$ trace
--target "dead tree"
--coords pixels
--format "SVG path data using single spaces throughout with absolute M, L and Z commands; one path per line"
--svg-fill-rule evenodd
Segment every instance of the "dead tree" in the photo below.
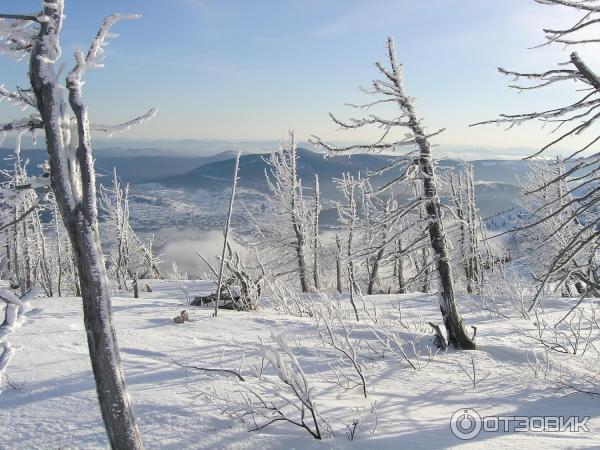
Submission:
M 343 291 L 343 283 L 342 278 L 343 274 L 342 263 L 342 244 L 340 234 L 336 233 L 335 237 L 336 255 L 335 253 L 336 269 L 336 289 L 340 295 Z
M 338 204 L 338 220 L 342 226 L 342 234 L 345 239 L 345 253 L 343 257 L 346 263 L 349 279 L 352 283 L 348 286 L 349 291 L 356 291 L 356 277 L 354 259 L 354 244 L 358 218 L 356 195 L 356 190 L 357 184 L 353 176 L 348 173 L 343 173 L 343 179 L 337 179 L 338 187 L 344 196 L 344 204 Z
M 561 211 L 556 211 L 569 202 L 573 203 L 574 197 L 565 193 L 568 189 L 567 179 L 547 184 L 565 171 L 563 162 L 558 160 L 551 163 L 543 161 L 532 162 L 530 175 L 521 186 L 524 192 L 533 192 L 516 202 L 522 212 L 515 220 L 516 229 L 515 237 L 526 257 L 530 271 L 535 280 L 541 280 L 549 271 L 552 263 L 568 244 L 579 234 L 581 241 L 587 241 L 595 230 L 584 230 L 589 215 L 582 214 L 577 220 L 568 220 L 574 210 L 568 208 Z M 554 291 L 561 290 L 570 296 L 599 296 L 599 291 L 595 286 L 600 284 L 596 264 L 597 242 L 591 239 L 588 244 L 582 247 L 577 255 L 573 255 L 569 264 L 554 269 L 552 275 L 548 280 Z M 526 228 L 529 223 L 540 221 L 535 227 L 535 234 L 528 229 L 520 232 L 519 228 Z M 583 282 L 587 279 L 592 279 L 593 286 Z
M 481 290 L 482 278 L 482 264 L 479 245 L 478 223 L 479 219 L 475 202 L 474 185 L 474 174 L 472 165 L 463 162 L 463 170 L 456 174 L 452 170 L 448 171 L 448 183 L 458 230 L 457 242 L 455 246 L 458 250 L 461 265 L 464 273 L 467 292 L 471 294 L 479 294 Z
M 153 252 L 151 238 L 145 242 L 136 234 L 131 224 L 129 202 L 129 185 L 122 186 L 117 176 L 116 170 L 113 170 L 113 187 L 100 186 L 100 198 L 99 207 L 103 213 L 104 219 L 101 229 L 109 241 L 114 242 L 108 254 L 109 268 L 109 279 L 117 279 L 117 286 L 119 290 L 133 290 L 136 298 L 138 278 L 157 278 L 161 275 L 158 267 L 159 259 Z M 129 285 L 128 280 L 132 281 Z
M 310 288 L 307 261 L 307 249 L 310 245 L 310 235 L 312 227 L 310 223 L 310 213 L 305 201 L 302 184 L 297 172 L 297 148 L 294 133 L 290 131 L 289 139 L 284 142 L 280 150 L 271 154 L 265 161 L 268 167 L 265 174 L 269 191 L 269 200 L 277 216 L 269 219 L 277 219 L 279 230 L 272 230 L 271 242 L 263 242 L 261 246 L 278 247 L 279 252 L 284 248 L 292 248 L 294 253 L 295 267 L 293 271 L 297 273 L 302 292 L 309 292 Z M 284 253 L 277 263 L 279 265 L 286 265 L 286 256 Z
M 319 238 L 319 217 L 321 210 L 319 177 L 317 173 L 315 174 L 314 189 L 314 198 L 312 215 L 313 227 L 313 269 L 314 288 L 319 291 L 321 287 L 320 279 L 319 256 L 320 241 Z
M 597 206 L 600 201 L 600 188 L 598 182 L 598 171 L 600 167 L 600 153 L 593 149 L 600 139 L 594 128 L 600 118 L 600 78 L 583 58 L 574 50 L 569 56 L 569 60 L 557 67 L 535 72 L 517 72 L 499 68 L 499 72 L 514 79 L 510 87 L 520 92 L 528 92 L 552 86 L 567 84 L 574 87 L 575 99 L 567 104 L 530 113 L 516 114 L 502 114 L 498 119 L 476 123 L 471 126 L 486 124 L 506 124 L 508 129 L 526 122 L 539 122 L 550 128 L 551 140 L 538 151 L 526 159 L 537 157 L 575 137 L 582 139 L 575 150 L 563 159 L 570 167 L 525 194 L 530 196 L 543 191 L 550 186 L 564 184 L 568 181 L 558 198 L 554 197 L 547 203 L 538 207 L 539 211 L 546 210 L 546 214 L 518 228 L 533 234 L 548 221 L 561 220 L 561 229 L 567 227 L 575 221 L 582 221 L 581 229 L 570 237 L 553 257 L 547 269 L 540 279 L 538 290 L 529 309 L 534 309 L 548 283 L 589 251 L 590 246 L 596 249 L 600 246 L 600 217 Z M 545 41 L 539 47 L 555 44 L 568 48 L 579 45 L 598 44 L 600 39 L 590 39 L 582 34 L 593 31 L 600 21 L 600 6 L 597 0 L 535 0 L 542 5 L 580 12 L 583 16 L 576 23 L 563 29 L 544 29 Z M 596 281 L 598 274 L 594 255 L 587 271 L 580 272 L 582 282 L 598 291 L 600 287 Z
M 378 196 L 373 194 L 373 189 L 368 179 L 363 179 L 360 184 L 361 202 L 364 216 L 362 225 L 363 231 L 363 245 L 365 248 L 361 251 L 367 256 L 368 280 L 367 294 L 371 295 L 375 294 L 375 287 L 379 279 L 380 271 L 387 261 L 386 255 L 389 247 L 393 246 L 394 243 L 389 241 L 388 237 L 390 233 L 390 222 L 386 219 L 394 203 L 394 196 L 393 192 L 386 201 Z
M 395 272 L 395 276 L 398 281 L 398 293 L 402 294 L 406 293 L 405 274 L 404 265 L 404 261 L 402 257 L 396 259 L 394 268 Z M 404 254 L 404 250 L 401 237 L 399 237 L 397 241 L 397 248 L 398 254 L 402 255 Z
M 229 244 L 228 240 L 229 238 L 231 223 L 234 202 L 238 178 L 240 153 L 237 153 L 235 157 L 234 169 L 230 199 L 227 217 L 224 232 L 224 241 L 220 261 L 218 276 L 215 306 L 214 309 L 214 316 L 217 317 L 223 279 L 223 274 L 225 263 L 225 254 Z
M 412 98 L 405 93 L 403 82 L 403 67 L 397 63 L 393 38 L 388 38 L 387 46 L 390 68 L 378 62 L 376 66 L 385 79 L 374 81 L 368 93 L 380 96 L 369 104 L 356 106 L 360 109 L 369 109 L 377 105 L 392 103 L 400 109 L 400 115 L 391 119 L 385 119 L 374 114 L 366 118 L 354 119 L 344 122 L 331 115 L 332 120 L 343 129 L 355 129 L 373 125 L 384 129 L 383 137 L 373 144 L 362 144 L 339 147 L 327 144 L 315 136 L 311 142 L 330 153 L 351 153 L 389 151 L 398 151 L 399 147 L 416 146 L 417 152 L 411 152 L 392 164 L 390 168 L 405 166 L 405 170 L 391 184 L 409 179 L 420 179 L 423 189 L 423 195 L 395 214 L 396 219 L 403 217 L 422 204 L 427 212 L 426 228 L 434 255 L 441 288 L 439 303 L 449 343 L 459 349 L 475 349 L 475 342 L 467 333 L 456 303 L 446 235 L 443 224 L 441 206 L 431 152 L 430 138 L 444 130 L 426 134 L 421 120 L 417 118 Z M 406 137 L 397 140 L 391 139 L 391 132 L 399 128 L 405 131 Z
M 15 137 L 15 153 L 11 160 L 12 170 L 2 170 L 0 173 L 5 180 L 0 187 L 1 204 L 7 223 L 10 219 L 11 225 L 4 225 L 6 239 L 5 248 L 7 252 L 5 263 L 11 287 L 19 288 L 21 296 L 35 287 L 42 287 L 47 296 L 53 296 L 55 289 L 55 266 L 52 261 L 54 257 L 48 245 L 46 236 L 48 226 L 40 219 L 49 198 L 49 170 L 46 164 L 41 164 L 42 173 L 39 177 L 31 175 L 28 170 L 29 160 L 22 160 L 20 152 L 22 133 L 18 132 Z
M 83 77 L 86 70 L 100 67 L 107 38 L 113 36 L 110 32 L 111 27 L 120 20 L 138 18 L 133 16 L 112 15 L 105 20 L 86 55 L 81 51 L 76 51 L 74 68 L 68 73 L 64 87 L 57 81 L 61 71 L 56 69 L 58 60 L 61 55 L 60 38 L 64 15 L 64 0 L 45 0 L 42 5 L 42 13 L 32 16 L 0 15 L 0 48 L 18 57 L 29 58 L 29 75 L 32 89 L 13 94 L 37 112 L 25 120 L 19 120 L 0 126 L 2 130 L 27 130 L 40 129 L 44 131 L 50 169 L 50 182 L 64 223 L 71 242 L 78 272 L 83 303 L 84 319 L 92 368 L 94 374 L 101 411 L 110 444 L 115 449 L 141 449 L 143 446 L 125 387 L 116 336 L 112 321 L 110 290 L 99 239 L 94 162 L 92 152 L 90 131 L 94 129 L 110 133 L 125 129 L 154 115 L 154 110 L 139 118 L 116 127 L 92 124 L 82 97 Z M 63 96 L 66 89 L 68 100 Z
M 119 290 L 128 290 L 127 280 L 129 277 L 131 257 L 130 253 L 129 226 L 129 214 L 128 199 L 129 185 L 122 188 L 117 176 L 116 169 L 113 168 L 113 183 L 112 188 L 108 188 L 102 185 L 100 187 L 100 200 L 99 205 L 104 214 L 105 219 L 103 223 L 105 231 L 109 233 L 111 238 L 115 240 L 108 255 L 108 260 L 112 277 L 116 278 L 117 284 Z

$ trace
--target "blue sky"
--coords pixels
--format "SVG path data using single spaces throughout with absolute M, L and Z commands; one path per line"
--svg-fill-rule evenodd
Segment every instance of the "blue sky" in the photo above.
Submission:
M 385 57 L 385 39 L 389 34 L 396 39 L 399 60 L 406 64 L 407 91 L 417 99 L 417 109 L 430 128 L 447 127 L 447 132 L 435 140 L 440 145 L 473 148 L 537 147 L 548 139 L 537 126 L 525 126 L 507 133 L 496 127 L 468 128 L 467 124 L 494 117 L 500 112 L 523 112 L 562 103 L 574 97 L 568 87 L 530 94 L 517 94 L 506 87 L 508 81 L 497 73 L 496 66 L 525 70 L 550 68 L 556 61 L 568 60 L 568 53 L 559 49 L 527 50 L 542 40 L 541 26 L 567 26 L 572 20 L 562 9 L 539 5 L 531 0 L 140 0 L 117 1 L 67 0 L 63 39 L 64 59 L 70 67 L 73 50 L 86 48 L 104 16 L 114 12 L 143 14 L 141 20 L 119 23 L 115 29 L 121 36 L 110 44 L 104 69 L 88 72 L 85 93 L 93 120 L 104 122 L 124 121 L 156 105 L 161 109 L 155 120 L 126 134 L 132 138 L 269 140 L 281 138 L 293 127 L 302 140 L 314 133 L 335 141 L 368 140 L 376 135 L 367 132 L 348 134 L 338 132 L 326 114 L 331 111 L 344 116 L 347 111 L 343 103 L 361 101 L 360 85 L 368 85 L 376 74 L 373 63 Z M 26 65 L 3 57 L 0 82 L 10 87 L 26 85 Z M 38 0 L 1 1 L 3 12 L 32 12 L 39 8 Z M 15 109 L 0 103 L 0 121 L 15 117 Z M 599 58 L 588 50 L 592 64 Z

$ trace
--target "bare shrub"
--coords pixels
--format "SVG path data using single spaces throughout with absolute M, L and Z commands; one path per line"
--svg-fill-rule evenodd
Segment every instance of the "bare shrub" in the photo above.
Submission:
M 354 337 L 354 330 L 353 326 L 347 325 L 344 321 L 339 311 L 332 302 L 327 302 L 327 307 L 323 307 L 315 310 L 315 316 L 318 332 L 322 342 L 336 351 L 340 357 L 339 361 L 340 365 L 330 365 L 337 379 L 336 383 L 341 386 L 350 389 L 357 387 L 361 388 L 365 398 L 368 396 L 367 391 L 367 385 L 365 375 L 365 367 L 361 360 L 361 353 L 365 348 L 363 340 Z M 354 375 L 348 374 L 347 370 L 344 370 L 344 366 L 350 367 Z
M 495 315 L 507 318 L 517 315 L 524 318 L 529 319 L 529 314 L 528 310 L 533 296 L 535 292 L 535 288 L 533 282 L 522 277 L 518 272 L 516 268 L 511 268 L 504 265 L 496 265 L 486 273 L 486 281 L 483 285 L 481 292 L 480 301 L 477 306 L 490 312 Z
M 224 413 L 249 425 L 249 431 L 259 431 L 277 422 L 284 422 L 302 428 L 317 440 L 333 435 L 333 431 L 326 420 L 321 416 L 317 409 L 313 390 L 308 378 L 295 355 L 283 337 L 271 335 L 274 345 L 261 343 L 249 345 L 252 349 L 256 350 L 263 361 L 260 376 L 256 383 L 245 382 L 238 384 L 241 389 L 231 394 L 221 395 L 215 392 L 206 394 L 207 400 Z M 270 373 L 266 374 L 267 366 Z

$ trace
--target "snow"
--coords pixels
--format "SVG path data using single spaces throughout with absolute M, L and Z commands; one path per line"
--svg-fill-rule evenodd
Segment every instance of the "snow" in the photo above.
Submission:
M 477 312 L 464 298 L 461 303 L 466 324 L 478 326 L 479 351 L 439 353 L 427 367 L 415 372 L 403 361 L 389 357 L 382 360 L 363 352 L 369 397 L 365 399 L 359 389 L 346 391 L 331 383 L 331 364 L 337 363 L 336 351 L 321 344 L 313 318 L 282 315 L 267 305 L 255 312 L 220 311 L 215 319 L 210 308 L 185 307 L 180 289 L 169 281 L 140 281 L 141 291 L 147 282 L 154 292 L 141 292 L 142 299 L 114 297 L 114 317 L 128 390 L 146 448 L 243 449 L 294 448 L 298 449 L 497 448 L 598 448 L 599 437 L 598 399 L 581 394 L 567 395 L 550 387 L 541 379 L 535 379 L 526 367 L 535 345 L 515 329 L 527 327 L 526 321 L 500 319 Z M 80 298 L 39 298 L 30 300 L 31 309 L 24 324 L 10 335 L 16 351 L 7 372 L 12 385 L 0 392 L 0 449 L 61 448 L 107 448 L 107 444 L 97 403 L 82 318 Z M 279 421 L 259 432 L 248 432 L 245 425 L 223 415 L 206 400 L 204 393 L 232 394 L 245 383 L 257 386 L 250 367 L 255 359 L 259 336 L 268 344 L 274 344 L 271 335 L 283 335 L 309 380 L 320 414 L 329 421 L 337 436 L 318 442 L 304 430 Z M 453 413 L 463 408 L 473 408 L 483 416 L 532 415 L 592 416 L 588 423 L 591 432 L 482 433 L 472 441 L 461 441 L 452 435 L 448 424 Z M 370 312 L 376 304 L 380 330 L 391 330 L 401 304 L 402 320 L 429 335 L 426 321 L 440 322 L 436 299 L 419 293 L 402 295 L 365 297 Z M 242 373 L 247 381 L 239 382 L 232 377 L 186 370 L 174 362 L 205 367 L 239 369 L 244 353 Z M 372 328 L 365 320 L 353 326 L 353 336 L 375 344 Z M 214 283 L 196 280 L 186 282 L 191 295 L 211 293 Z M 566 355 L 555 354 L 574 376 L 585 374 L 580 364 Z M 353 443 L 348 440 L 344 427 L 360 414 L 363 418 Z M 470 365 L 474 356 L 480 381 L 475 388 L 461 369 Z M 546 301 L 546 315 L 566 311 L 560 301 Z M 190 322 L 178 325 L 171 321 L 184 308 L 190 313 Z M 370 412 L 374 403 L 377 415 Z

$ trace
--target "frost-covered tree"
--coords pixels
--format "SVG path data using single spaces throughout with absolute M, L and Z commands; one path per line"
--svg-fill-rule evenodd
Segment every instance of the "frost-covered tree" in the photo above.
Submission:
M 508 128 L 528 122 L 539 122 L 550 129 L 552 139 L 530 158 L 539 156 L 550 150 L 555 150 L 572 138 L 579 138 L 579 144 L 564 160 L 567 169 L 556 174 L 525 194 L 536 196 L 554 184 L 556 190 L 562 186 L 559 197 L 554 196 L 545 204 L 539 204 L 538 209 L 545 214 L 524 226 L 522 230 L 534 234 L 548 222 L 560 221 L 561 230 L 568 227 L 576 221 L 582 221 L 581 229 L 569 238 L 547 266 L 545 273 L 540 273 L 540 286 L 530 306 L 530 311 L 537 305 L 545 286 L 552 280 L 558 278 L 572 266 L 574 262 L 587 257 L 591 245 L 595 248 L 600 236 L 600 216 L 597 205 L 600 200 L 600 186 L 597 173 L 600 166 L 600 153 L 594 148 L 600 139 L 596 129 L 600 113 L 600 78 L 592 66 L 593 61 L 585 61 L 577 51 L 571 51 L 567 61 L 555 67 L 539 71 L 519 72 L 499 68 L 499 72 L 514 79 L 510 87 L 520 92 L 528 92 L 563 85 L 573 86 L 574 99 L 566 104 L 528 113 L 514 114 L 503 114 L 497 119 L 474 124 L 506 124 Z M 581 18 L 573 25 L 560 29 L 544 29 L 545 41 L 541 46 L 557 44 L 564 48 L 598 44 L 600 39 L 590 38 L 585 33 L 595 33 L 600 19 L 600 0 L 535 0 L 546 7 L 554 7 L 581 13 Z M 597 290 L 600 288 L 595 279 L 585 271 L 578 271 L 583 283 Z M 592 265 L 596 264 L 594 255 Z
M 338 186 L 344 197 L 343 203 L 337 205 L 338 213 L 338 220 L 341 225 L 341 231 L 336 237 L 336 246 L 338 250 L 337 263 L 338 291 L 342 291 L 338 287 L 343 285 L 342 281 L 345 267 L 348 289 L 350 296 L 350 300 L 357 322 L 359 319 L 359 314 L 354 299 L 355 293 L 360 291 L 357 279 L 357 275 L 354 252 L 358 223 L 357 184 L 353 176 L 348 173 L 344 173 L 342 178 L 337 180 Z
M 267 176 L 270 194 L 276 198 L 281 208 L 289 219 L 289 225 L 293 232 L 291 245 L 296 254 L 298 275 L 302 292 L 309 292 L 309 279 L 306 253 L 309 243 L 309 210 L 304 199 L 302 184 L 297 171 L 297 148 L 294 133 L 290 133 L 289 138 L 281 152 L 273 152 L 267 162 L 270 172 Z
M 29 117 L 0 125 L 0 130 L 21 133 L 28 130 L 40 129 L 44 132 L 50 170 L 50 183 L 71 243 L 80 281 L 85 325 L 92 368 L 94 374 L 101 411 L 111 448 L 138 449 L 143 447 L 126 391 L 115 332 L 112 322 L 110 290 L 99 239 L 94 162 L 93 158 L 90 132 L 95 129 L 109 133 L 123 130 L 154 115 L 154 110 L 139 118 L 116 127 L 93 124 L 90 120 L 87 107 L 83 101 L 83 78 L 87 70 L 102 67 L 102 60 L 107 39 L 114 36 L 110 31 L 113 25 L 123 19 L 132 19 L 138 16 L 112 15 L 105 20 L 87 52 L 77 51 L 75 55 L 75 66 L 68 72 L 64 86 L 59 79 L 62 73 L 60 61 L 61 53 L 60 39 L 64 17 L 65 0 L 47 0 L 42 3 L 42 12 L 34 15 L 0 14 L 0 51 L 22 60 L 28 60 L 31 89 L 12 92 L 2 89 L 1 95 L 33 110 Z
M 391 231 L 388 221 L 382 221 L 379 229 L 371 226 L 374 221 L 378 221 L 377 213 L 380 213 L 382 217 L 387 217 L 393 203 L 393 198 L 386 201 L 381 205 L 381 209 L 377 209 L 374 200 L 380 200 L 366 195 L 364 197 L 363 204 L 366 204 L 367 211 L 372 208 L 374 209 L 376 214 L 369 214 L 366 221 L 369 238 L 368 243 L 369 241 L 375 250 L 367 260 L 368 276 L 368 283 L 367 294 L 371 295 L 376 293 L 376 285 L 379 281 L 381 270 L 384 266 L 387 249 L 390 244 L 388 237 Z
M 390 248 L 395 248 L 389 237 L 392 232 L 391 221 L 387 220 L 394 201 L 394 194 L 391 190 L 389 197 L 378 195 L 374 190 L 369 180 L 361 177 L 355 178 L 349 174 L 344 174 L 343 178 L 338 181 L 338 187 L 341 191 L 345 199 L 344 203 L 338 206 L 338 215 L 341 228 L 340 232 L 347 242 L 345 258 L 353 277 L 355 291 L 359 284 L 364 284 L 368 295 L 374 294 L 378 285 L 381 289 L 385 266 L 390 264 L 389 258 Z
M 516 240 L 526 256 L 530 272 L 536 280 L 543 280 L 547 273 L 552 275 L 546 280 L 546 285 L 556 291 L 565 291 L 570 296 L 584 294 L 598 296 L 600 292 L 595 286 L 600 286 L 600 275 L 596 259 L 597 248 L 600 243 L 597 239 L 588 239 L 594 234 L 593 230 L 586 229 L 585 224 L 590 218 L 588 214 L 583 213 L 571 219 L 573 208 L 561 208 L 568 203 L 573 204 L 573 195 L 568 194 L 568 182 L 564 179 L 552 183 L 548 183 L 565 172 L 564 164 L 560 159 L 552 163 L 542 161 L 532 162 L 530 175 L 521 188 L 530 193 L 517 202 L 522 212 L 516 219 Z M 560 269 L 551 267 L 571 241 L 579 236 L 580 242 L 587 242 L 570 260 L 568 264 L 561 265 Z M 535 233 L 528 229 L 528 225 L 536 222 Z M 588 284 L 591 279 L 593 284 Z
M 349 280 L 348 290 L 352 292 L 357 290 L 357 285 L 354 254 L 355 252 L 355 243 L 359 219 L 358 214 L 357 183 L 354 176 L 348 173 L 344 173 L 342 178 L 337 180 L 338 188 L 342 193 L 344 198 L 344 202 L 337 205 L 338 215 L 338 221 L 341 226 L 341 231 L 340 235 L 343 243 L 342 264 L 346 266 L 346 270 L 348 274 Z
M 51 215 L 49 226 L 51 228 L 49 245 L 52 264 L 53 278 L 56 288 L 56 293 L 60 298 L 65 292 L 70 292 L 77 296 L 81 295 L 78 275 L 71 244 L 68 234 L 66 230 L 53 193 L 49 194 L 48 209 Z
M 110 278 L 117 280 L 118 290 L 127 290 L 132 288 L 137 297 L 137 279 L 142 278 L 160 278 L 159 259 L 154 253 L 152 239 L 145 241 L 135 233 L 130 220 L 129 195 L 129 185 L 122 186 L 117 176 L 116 170 L 113 170 L 113 183 L 111 187 L 100 186 L 100 208 L 104 214 L 103 231 L 111 237 L 112 245 L 108 252 L 109 272 Z
M 455 240 L 454 247 L 458 256 L 458 266 L 462 266 L 462 271 L 464 276 L 466 288 L 469 294 L 476 294 L 480 293 L 483 277 L 480 243 L 480 221 L 475 200 L 474 181 L 474 174 L 472 164 L 464 163 L 461 171 L 457 173 L 451 170 L 447 174 L 447 181 L 454 212 L 453 217 L 456 223 L 454 236 Z
M 311 274 L 311 246 L 315 243 L 312 235 L 314 227 L 314 200 L 308 199 L 297 169 L 298 159 L 296 139 L 292 131 L 288 139 L 283 142 L 279 150 L 272 152 L 269 157 L 263 158 L 266 164 L 265 175 L 268 190 L 265 207 L 260 216 L 251 216 L 252 229 L 245 234 L 252 235 L 243 240 L 245 245 L 258 250 L 263 263 L 270 276 L 282 278 L 299 285 L 302 292 L 312 291 Z
M 474 339 L 467 333 L 456 302 L 448 244 L 443 222 L 442 210 L 431 151 L 430 138 L 442 132 L 427 133 L 416 113 L 413 99 L 406 94 L 403 79 L 403 66 L 397 63 L 394 42 L 390 37 L 387 43 L 389 68 L 378 62 L 376 66 L 385 79 L 373 81 L 372 86 L 367 92 L 378 97 L 373 102 L 355 107 L 369 110 L 381 104 L 392 104 L 399 109 L 399 114 L 388 119 L 372 114 L 367 117 L 343 121 L 331 115 L 332 120 L 343 129 L 353 129 L 374 126 L 384 129 L 381 139 L 372 144 L 359 144 L 340 147 L 327 144 L 315 136 L 312 141 L 318 147 L 330 153 L 351 153 L 388 151 L 397 153 L 402 147 L 416 147 L 416 151 L 409 152 L 393 163 L 387 170 L 404 167 L 399 176 L 392 181 L 390 185 L 409 179 L 419 180 L 422 187 L 422 194 L 400 210 L 394 212 L 394 220 L 398 220 L 422 206 L 426 213 L 424 220 L 441 287 L 439 303 L 449 343 L 459 349 L 475 349 Z M 402 129 L 404 136 L 399 138 L 393 134 Z
M 10 159 L 12 170 L 1 170 L 0 174 L 4 180 L 0 189 L 1 199 L 0 203 L 4 214 L 4 222 L 3 231 L 5 254 L 4 268 L 10 281 L 11 286 L 20 290 L 21 296 L 35 287 L 42 287 L 48 296 L 52 296 L 54 289 L 53 267 L 46 237 L 47 225 L 43 223 L 40 216 L 45 202 L 48 198 L 48 168 L 42 164 L 42 176 L 33 176 L 28 173 L 28 160 L 22 160 L 20 151 L 21 143 L 21 133 L 16 138 L 15 154 Z
M 313 200 L 312 223 L 312 241 L 313 263 L 313 275 L 314 287 L 318 292 L 321 288 L 319 258 L 320 249 L 321 247 L 319 227 L 319 220 L 321 209 L 321 204 L 319 176 L 315 173 L 314 185 Z

